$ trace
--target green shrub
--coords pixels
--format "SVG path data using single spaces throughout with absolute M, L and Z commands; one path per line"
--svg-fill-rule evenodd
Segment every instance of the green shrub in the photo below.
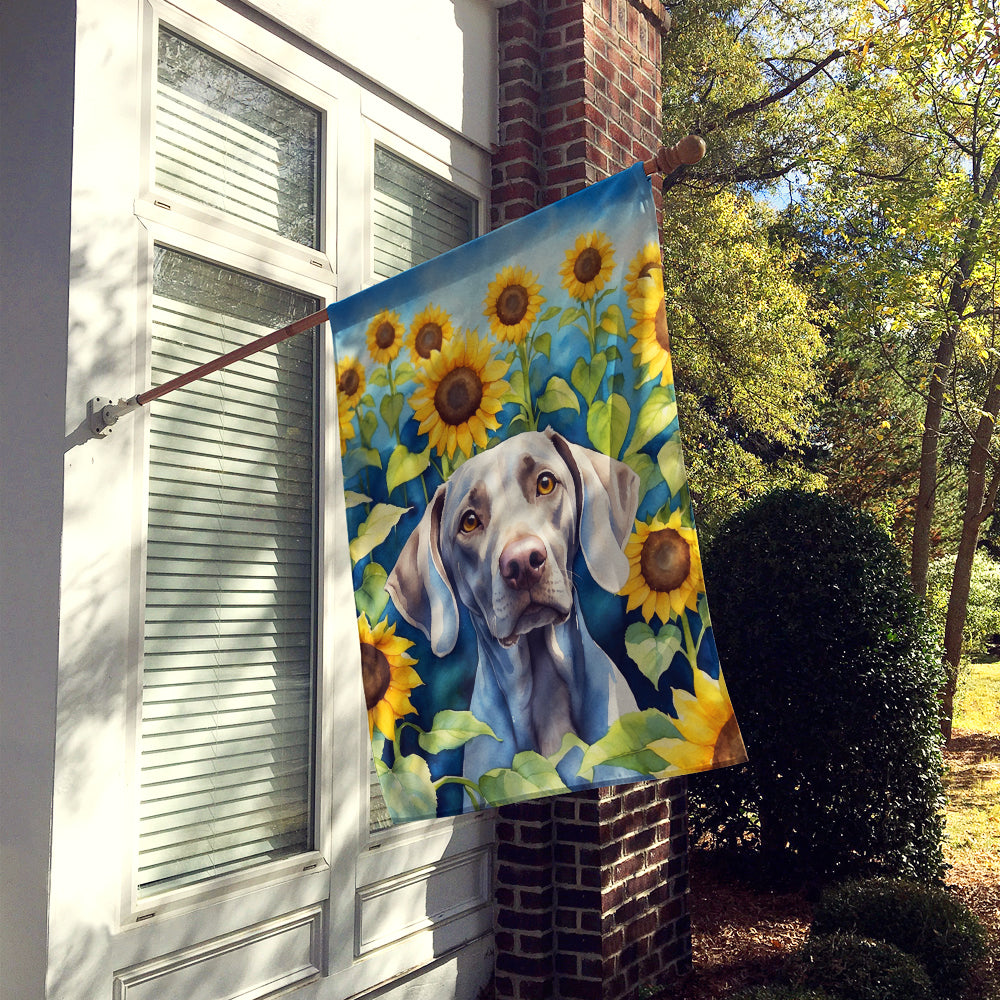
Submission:
M 841 1000 L 933 1000 L 934 995 L 929 975 L 918 960 L 890 944 L 848 934 L 836 934 L 811 938 L 797 958 L 792 971 L 793 980 L 803 987 L 824 989 Z
M 939 995 L 946 997 L 960 997 L 973 967 L 987 954 L 986 935 L 981 924 L 968 908 L 942 888 L 924 886 L 902 879 L 873 879 L 827 888 L 814 910 L 813 935 L 849 932 L 890 943 L 918 959 L 926 969 Z
M 840 999 L 820 989 L 813 989 L 784 985 L 770 985 L 753 987 L 739 992 L 734 996 L 732 1000 L 838 1000 Z
M 887 874 L 931 880 L 943 873 L 943 791 L 937 693 L 943 678 L 939 656 L 920 601 L 915 597 L 899 556 L 888 536 L 867 516 L 830 497 L 786 489 L 768 495 L 725 522 L 704 556 L 716 640 L 730 693 L 748 750 L 749 764 L 690 781 L 693 833 L 712 835 L 720 846 L 751 849 L 753 865 L 772 871 L 819 878 Z

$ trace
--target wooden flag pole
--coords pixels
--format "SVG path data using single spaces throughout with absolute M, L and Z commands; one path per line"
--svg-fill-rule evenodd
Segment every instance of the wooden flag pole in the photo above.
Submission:
M 116 401 L 96 396 L 87 402 L 88 421 L 92 434 L 97 437 L 106 437 L 119 417 L 192 382 L 298 334 L 319 326 L 327 319 L 327 309 L 322 309 L 170 380 L 157 387 L 151 388 L 126 399 Z M 692 165 L 700 161 L 705 154 L 706 144 L 701 137 L 690 134 L 671 147 L 660 147 L 655 156 L 643 162 L 643 169 L 648 176 L 657 173 L 667 175 L 683 165 Z
M 654 157 L 643 162 L 644 171 L 648 175 L 659 173 L 666 176 L 683 165 L 693 165 L 697 163 L 704 157 L 707 148 L 704 139 L 694 134 L 685 137 L 671 147 L 660 147 Z

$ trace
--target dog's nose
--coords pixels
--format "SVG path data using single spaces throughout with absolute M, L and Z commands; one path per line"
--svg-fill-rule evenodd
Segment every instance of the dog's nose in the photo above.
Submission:
M 500 556 L 500 572 L 507 586 L 514 590 L 528 590 L 540 581 L 546 560 L 546 551 L 542 540 L 534 535 L 522 535 L 513 539 L 504 546 Z

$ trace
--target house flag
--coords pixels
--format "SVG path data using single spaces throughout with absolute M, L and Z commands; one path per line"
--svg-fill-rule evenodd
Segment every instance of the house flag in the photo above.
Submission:
M 453 814 L 576 789 L 674 776 L 743 762 L 746 752 L 717 659 L 681 447 L 663 300 L 662 268 L 651 184 L 639 165 L 329 307 L 336 363 L 339 430 L 364 688 L 375 765 L 393 822 Z

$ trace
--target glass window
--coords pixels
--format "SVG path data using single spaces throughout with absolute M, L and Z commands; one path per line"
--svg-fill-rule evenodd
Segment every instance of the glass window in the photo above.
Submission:
M 374 273 L 380 279 L 391 277 L 468 241 L 477 235 L 477 201 L 455 186 L 412 164 L 381 146 L 375 146 L 373 227 Z
M 311 849 L 315 678 L 315 596 L 316 520 L 315 443 L 317 422 L 315 333 L 301 334 L 165 396 L 150 407 L 149 508 L 142 697 L 139 887 L 141 897 Z M 156 385 L 318 309 L 313 297 L 159 246 L 154 258 L 152 384 Z
M 320 112 L 164 28 L 160 27 L 154 139 L 155 183 L 160 190 L 174 192 L 249 224 L 309 247 L 318 247 Z

